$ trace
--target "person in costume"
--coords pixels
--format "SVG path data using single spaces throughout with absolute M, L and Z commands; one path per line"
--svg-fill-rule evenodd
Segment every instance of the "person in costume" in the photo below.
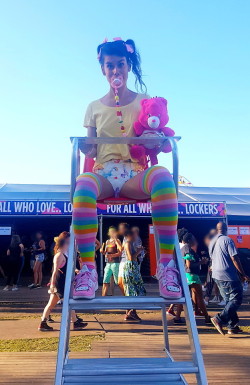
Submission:
M 87 146 L 80 149 L 90 157 L 96 158 L 92 172 L 84 173 L 77 177 L 73 203 L 73 228 L 83 264 L 81 271 L 74 280 L 73 298 L 93 299 L 98 286 L 95 259 L 95 242 L 98 226 L 96 201 L 111 197 L 118 196 L 140 200 L 145 199 L 151 199 L 152 205 L 152 219 L 159 236 L 160 259 L 158 263 L 157 274 L 159 282 L 160 295 L 165 298 L 180 298 L 182 294 L 180 285 L 178 281 L 178 275 L 173 258 L 174 244 L 178 214 L 178 207 L 175 187 L 172 176 L 166 168 L 159 166 L 147 167 L 131 157 L 128 145 L 106 143 L 95 146 Z M 88 137 L 134 137 L 133 125 L 137 118 L 141 107 L 140 100 L 150 97 L 146 95 L 146 87 L 142 79 L 142 73 L 140 63 L 140 57 L 133 40 L 124 41 L 119 38 L 115 38 L 110 42 L 106 40 L 98 46 L 97 52 L 102 74 L 106 77 L 109 87 L 107 94 L 89 104 L 85 115 L 84 124 L 88 131 Z M 140 92 L 134 92 L 127 87 L 128 75 L 132 71 L 135 76 L 135 86 Z

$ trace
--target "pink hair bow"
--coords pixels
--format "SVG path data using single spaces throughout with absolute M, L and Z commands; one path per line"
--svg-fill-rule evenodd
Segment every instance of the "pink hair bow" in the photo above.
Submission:
M 125 43 L 125 45 L 127 49 L 128 52 L 130 53 L 134 53 L 134 50 L 131 44 L 129 44 Z
M 129 53 L 134 53 L 134 50 L 131 44 L 129 44 L 125 43 L 126 48 Z M 115 41 L 118 41 L 123 39 L 120 37 L 116 37 L 112 39 Z
M 106 36 L 101 44 L 104 44 L 108 42 L 108 38 Z M 101 48 L 97 56 L 98 61 L 100 61 L 101 53 Z

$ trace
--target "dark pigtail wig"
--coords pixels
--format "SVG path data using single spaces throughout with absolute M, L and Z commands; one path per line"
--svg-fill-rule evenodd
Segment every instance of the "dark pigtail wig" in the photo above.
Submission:
M 125 41 L 121 40 L 117 40 L 110 42 L 105 42 L 101 44 L 97 47 L 98 58 L 101 65 L 103 65 L 104 61 L 104 55 L 110 55 L 110 56 L 114 55 L 122 57 L 126 57 L 128 64 L 131 65 L 131 69 L 135 76 L 135 87 L 138 92 L 139 88 L 142 93 L 147 93 L 147 88 L 145 84 L 142 79 L 141 60 L 139 53 L 136 48 L 134 41 L 131 38 Z M 128 52 L 126 44 L 132 47 L 133 52 Z

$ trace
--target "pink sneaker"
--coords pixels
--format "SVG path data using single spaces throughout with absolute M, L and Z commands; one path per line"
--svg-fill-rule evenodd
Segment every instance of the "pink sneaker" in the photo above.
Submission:
M 182 297 L 182 290 L 177 277 L 179 273 L 175 266 L 175 264 L 173 260 L 171 260 L 166 266 L 162 263 L 158 263 L 157 273 L 157 277 L 159 282 L 159 286 L 160 296 L 167 299 L 178 299 Z
M 87 264 L 85 264 L 82 269 L 80 273 L 75 277 L 74 282 L 73 295 L 73 299 L 91 299 L 95 298 L 95 292 L 98 288 L 98 278 L 97 273 L 95 268 L 91 269 L 89 269 Z

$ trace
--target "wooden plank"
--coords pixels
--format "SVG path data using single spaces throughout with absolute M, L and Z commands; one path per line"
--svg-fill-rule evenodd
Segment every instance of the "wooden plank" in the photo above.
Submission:
M 210 385 L 249 385 L 249 373 L 250 337 L 245 335 L 243 337 L 231 338 L 227 336 L 223 337 L 218 334 L 213 333 L 207 334 L 200 334 L 201 342 L 209 384 Z M 131 333 L 126 329 L 122 331 L 123 325 L 117 323 L 116 330 L 107 332 L 105 340 L 95 341 L 92 344 L 92 351 L 88 352 L 71 352 L 70 357 L 78 358 L 111 357 L 144 357 L 153 356 L 164 357 L 162 332 L 160 327 L 156 326 L 159 331 L 153 332 L 143 332 L 143 328 L 148 327 L 145 325 L 133 325 L 133 332 Z M 29 352 L 11 353 L 8 352 L 4 353 L 0 353 L 0 385 L 53 385 L 55 369 L 56 356 L 56 352 Z M 174 358 L 181 361 L 190 359 L 190 349 L 187 336 L 183 333 L 177 334 L 171 330 L 170 335 L 170 341 Z M 196 384 L 195 379 L 191 376 L 185 376 L 188 380 L 190 385 Z M 108 326 L 112 330 L 112 324 Z

